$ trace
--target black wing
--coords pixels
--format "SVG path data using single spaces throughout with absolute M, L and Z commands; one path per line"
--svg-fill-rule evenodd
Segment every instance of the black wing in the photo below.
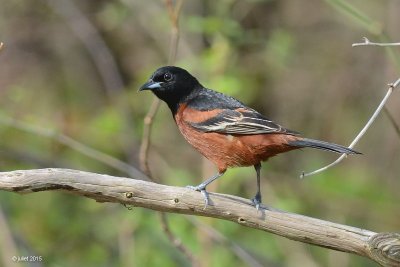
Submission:
M 277 133 L 282 133 L 294 135 L 298 134 L 297 132 L 286 129 L 270 120 L 269 120 L 256 111 L 251 109 L 240 108 L 235 110 L 226 109 L 222 110 L 219 114 L 213 117 L 202 122 L 196 123 L 190 123 L 192 127 L 204 132 L 213 132 L 229 134 L 248 135 L 258 134 Z
M 293 135 L 297 135 L 297 132 L 286 129 L 270 120 L 269 120 L 256 111 L 247 107 L 237 99 L 209 89 L 203 88 L 202 90 L 198 91 L 188 99 L 187 104 L 189 108 L 196 110 L 200 112 L 205 112 L 213 110 L 221 110 L 221 112 L 217 115 L 205 120 L 205 121 L 195 123 L 191 122 L 191 126 L 203 132 L 213 132 L 231 134 L 247 135 L 273 133 L 284 133 Z

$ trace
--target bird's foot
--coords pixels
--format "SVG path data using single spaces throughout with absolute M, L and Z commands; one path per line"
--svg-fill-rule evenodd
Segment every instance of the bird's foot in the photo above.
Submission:
M 251 199 L 252 203 L 253 203 L 257 210 L 257 212 L 260 208 L 260 204 L 262 204 L 261 194 L 259 193 L 257 193 L 254 198 Z
M 209 195 L 207 191 L 206 192 L 206 187 L 202 184 L 201 184 L 197 186 L 189 186 L 191 185 L 186 186 L 186 188 L 196 191 L 198 191 L 203 195 L 205 204 L 204 209 L 206 209 L 209 203 Z

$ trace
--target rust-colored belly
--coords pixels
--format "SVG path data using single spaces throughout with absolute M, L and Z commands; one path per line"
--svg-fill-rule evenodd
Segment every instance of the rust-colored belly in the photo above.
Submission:
M 288 141 L 295 140 L 295 136 L 280 134 L 243 135 L 231 135 L 216 133 L 210 133 L 200 132 L 194 129 L 189 125 L 184 125 L 186 122 L 178 123 L 179 129 L 186 140 L 205 157 L 217 165 L 219 171 L 225 171 L 228 167 L 247 166 L 252 166 L 277 154 L 296 149 L 296 147 L 287 145 Z

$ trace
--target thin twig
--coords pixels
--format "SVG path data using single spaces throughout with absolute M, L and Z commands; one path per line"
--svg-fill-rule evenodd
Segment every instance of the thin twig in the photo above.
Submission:
M 160 106 L 160 100 L 154 96 L 152 103 L 144 119 L 143 137 L 141 142 L 139 160 L 140 158 L 140 164 L 143 171 L 145 173 L 149 176 L 152 176 L 148 161 L 148 157 L 151 140 L 152 129 L 154 118 Z M 169 65 L 174 63 L 176 59 L 176 55 L 178 47 L 179 35 L 179 17 L 183 3 L 183 0 L 179 0 L 174 7 L 171 0 L 165 0 L 165 4 L 170 18 L 172 28 L 171 31 L 170 48 L 168 60 Z
M 348 147 L 349 148 L 353 148 L 357 143 L 363 136 L 375 120 L 379 114 L 392 93 L 394 89 L 398 86 L 400 82 L 400 77 L 395 83 L 389 84 L 389 88 L 385 96 L 380 103 L 375 111 L 366 124 L 355 138 Z M 346 156 L 346 154 L 342 154 L 340 157 L 330 164 L 326 166 L 312 172 L 306 173 L 303 172 L 300 177 L 301 178 L 302 178 L 316 174 L 324 171 L 334 166 L 343 160 Z
M 375 120 L 379 114 L 392 93 L 395 88 L 400 84 L 400 78 L 393 83 L 389 84 L 389 88 L 385 96 L 382 100 L 373 114 L 366 124 L 352 142 L 349 146 L 349 148 L 353 148 L 356 144 L 363 136 L 368 129 Z M 316 174 L 324 171 L 336 165 L 343 160 L 346 156 L 346 154 L 342 154 L 340 157 L 330 164 L 326 166 L 312 172 L 306 173 L 303 172 L 299 177 L 302 178 Z M 371 42 L 365 37 L 363 38 L 364 42 L 362 43 L 356 43 L 352 44 L 353 47 L 358 46 L 364 45 L 385 46 L 391 46 L 400 45 L 400 43 L 379 43 Z
M 359 43 L 354 43 L 353 42 L 352 47 L 363 46 L 369 46 L 367 45 L 376 46 L 384 46 L 382 47 L 391 46 L 400 46 L 400 42 L 396 43 L 383 43 L 371 42 L 368 38 L 364 37 L 363 36 L 363 41 L 365 42 Z
M 172 64 L 175 62 L 178 49 L 179 39 L 180 35 L 179 34 L 179 15 L 180 15 L 183 4 L 183 0 L 179 0 L 176 4 L 175 8 L 172 8 L 172 1 L 170 0 L 166 0 L 167 10 L 168 8 L 171 24 L 172 24 L 170 44 L 170 50 L 168 60 L 168 64 Z
M 176 237 L 174 233 L 170 229 L 166 214 L 165 212 L 160 212 L 159 215 L 160 215 L 161 225 L 163 231 L 166 235 L 169 240 L 174 246 L 175 247 L 185 255 L 190 262 L 192 266 L 199 266 L 198 262 L 194 256 L 186 247 L 180 239 Z
M 154 96 L 152 103 L 144 119 L 144 124 L 143 135 L 140 150 L 139 158 L 142 171 L 153 180 L 155 180 L 148 163 L 148 157 L 151 140 L 152 127 L 154 118 L 160 106 L 160 100 Z M 174 8 L 172 0 L 165 0 L 165 4 L 170 20 L 172 27 L 171 31 L 170 48 L 168 60 L 168 65 L 175 63 L 179 40 L 179 17 L 183 3 L 183 0 L 178 0 Z M 160 216 L 161 226 L 164 232 L 171 243 L 174 246 L 190 261 L 192 266 L 200 265 L 192 253 L 189 250 L 172 232 L 168 224 L 167 215 L 161 211 Z
M 153 120 L 158 110 L 160 105 L 160 101 L 157 97 L 153 97 L 153 100 L 151 105 L 144 119 L 143 134 L 142 140 L 141 142 L 139 158 L 141 168 L 144 173 L 150 177 L 153 177 L 149 166 L 148 159 L 149 150 L 150 144 L 150 140 L 153 122 Z
M 160 106 L 161 102 L 158 98 L 154 96 L 152 104 L 145 118 L 145 122 L 142 143 L 140 151 L 140 158 L 141 166 L 145 167 L 144 171 L 150 178 L 154 179 L 151 173 L 148 163 L 148 155 L 150 144 L 151 134 L 154 117 L 155 117 Z M 183 4 L 183 0 L 179 0 L 176 4 L 175 8 L 172 8 L 172 1 L 166 0 L 166 5 L 168 10 L 174 10 L 171 17 L 170 15 L 172 25 L 169 57 L 168 62 L 168 66 L 174 63 L 176 58 L 176 54 L 178 49 L 179 37 L 179 24 L 178 22 L 181 9 Z M 179 238 L 177 238 L 171 230 L 168 223 L 167 216 L 166 212 L 161 212 L 160 215 L 161 222 L 161 226 L 164 232 L 169 240 L 190 262 L 192 266 L 200 266 L 198 261 L 190 250 L 183 244 Z M 148 123 L 146 126 L 146 122 Z
M 59 190 L 73 194 L 94 199 L 99 202 L 106 202 L 123 203 L 137 207 L 141 207 L 159 211 L 217 218 L 234 222 L 240 225 L 276 234 L 294 240 L 358 255 L 374 260 L 384 266 L 400 266 L 400 233 L 377 233 L 367 230 L 282 211 L 273 210 L 263 206 L 258 212 L 249 200 L 234 196 L 214 193 L 210 194 L 213 203 L 204 210 L 204 199 L 200 193 L 186 188 L 169 186 L 139 180 L 92 173 L 75 170 L 59 169 L 37 169 L 35 170 L 22 170 L 7 172 L 0 172 L 0 190 L 4 190 L 19 193 L 30 193 Z

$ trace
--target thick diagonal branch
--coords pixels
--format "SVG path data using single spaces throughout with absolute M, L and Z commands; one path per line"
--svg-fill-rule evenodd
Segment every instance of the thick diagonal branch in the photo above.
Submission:
M 59 190 L 94 199 L 99 202 L 108 202 L 123 203 L 135 206 L 161 211 L 211 217 L 235 222 L 241 225 L 269 232 L 294 240 L 358 255 L 369 258 L 385 266 L 400 266 L 400 234 L 394 233 L 377 233 L 370 231 L 273 209 L 262 209 L 258 212 L 248 200 L 230 195 L 216 194 L 211 194 L 212 204 L 205 209 L 202 194 L 185 188 L 169 186 L 144 181 L 67 169 L 39 169 L 37 170 L 25 170 L 0 173 L 0 190 L 22 193 L 29 193 L 42 191 Z

